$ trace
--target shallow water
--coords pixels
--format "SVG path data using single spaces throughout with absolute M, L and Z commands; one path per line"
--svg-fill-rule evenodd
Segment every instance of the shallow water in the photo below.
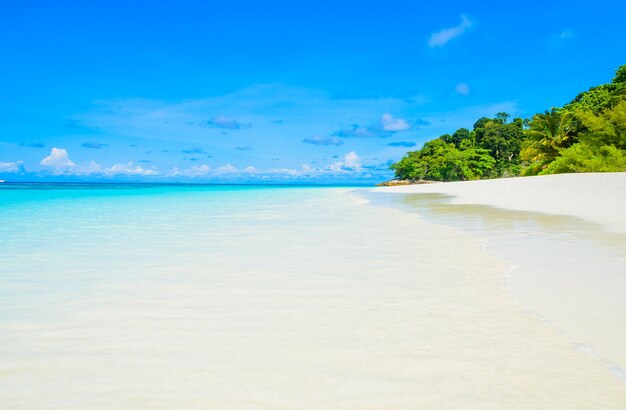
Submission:
M 571 348 L 570 343 L 552 327 L 541 324 L 511 299 L 501 281 L 508 264 L 484 251 L 484 241 L 448 228 L 426 223 L 411 213 L 366 205 L 358 196 L 343 189 L 243 187 L 76 187 L 65 189 L 49 186 L 44 189 L 0 190 L 0 402 L 3 408 L 421 408 L 620 408 L 626 400 L 626 389 L 597 358 Z

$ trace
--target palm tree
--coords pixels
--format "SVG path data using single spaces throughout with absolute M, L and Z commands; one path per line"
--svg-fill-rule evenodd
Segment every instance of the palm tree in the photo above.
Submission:
M 533 117 L 530 128 L 527 132 L 527 138 L 523 145 L 520 155 L 520 159 L 532 162 L 524 174 L 528 175 L 536 174 L 547 167 L 559 154 L 560 150 L 567 147 L 573 143 L 571 135 L 572 116 L 571 113 L 553 108 L 541 114 L 537 114 Z

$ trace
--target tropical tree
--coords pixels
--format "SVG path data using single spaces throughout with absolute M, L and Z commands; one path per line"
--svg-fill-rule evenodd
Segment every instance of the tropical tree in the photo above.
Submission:
M 591 145 L 585 142 L 579 142 L 568 148 L 563 150 L 558 158 L 547 166 L 541 173 L 546 174 L 571 173 L 594 172 L 622 172 L 626 171 L 626 150 L 621 150 L 611 145 L 607 145 L 599 147 Z
M 515 123 L 503 123 L 504 116 L 499 119 L 486 123 L 478 135 L 482 135 L 478 146 L 488 150 L 491 156 L 495 159 L 496 163 L 494 170 L 495 176 L 510 175 L 517 175 L 518 171 L 516 169 L 519 165 L 519 157 L 520 149 L 524 136 L 523 130 Z
M 470 131 L 465 128 L 460 128 L 451 135 L 447 134 L 441 135 L 443 136 L 439 137 L 447 143 L 451 143 L 454 144 L 456 148 L 460 148 L 462 142 L 470 139 Z
M 527 138 L 524 142 L 520 154 L 520 158 L 524 161 L 529 161 L 529 165 L 522 173 L 526 175 L 533 175 L 539 173 L 558 157 L 561 149 L 566 148 L 574 142 L 570 136 L 572 115 L 566 111 L 561 111 L 554 108 L 534 116 L 530 125 L 530 129 L 526 131 Z
M 399 161 L 390 167 L 395 171 L 396 178 L 405 179 L 423 179 L 437 181 L 452 181 L 477 179 L 486 175 L 493 169 L 495 162 L 486 149 L 472 147 L 467 143 L 462 145 L 470 147 L 461 150 L 457 149 L 454 144 L 445 142 L 441 137 L 424 144 L 422 149 L 408 153 Z

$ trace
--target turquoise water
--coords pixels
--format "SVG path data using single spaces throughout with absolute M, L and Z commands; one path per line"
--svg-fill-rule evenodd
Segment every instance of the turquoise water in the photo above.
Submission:
M 58 300 L 74 300 L 105 281 L 140 279 L 150 275 L 151 270 L 180 268 L 197 263 L 197 258 L 218 251 L 229 238 L 220 235 L 220 230 L 252 231 L 272 219 L 279 218 L 277 207 L 301 204 L 315 197 L 320 188 L 300 187 L 199 185 L 97 184 L 1 184 L 0 189 L 0 241 L 2 248 L 0 259 L 0 297 L 5 302 L 0 313 L 0 320 L 14 319 L 20 315 L 19 306 L 45 305 L 44 301 L 54 304 Z M 32 316 L 48 316 L 54 309 L 23 312 Z

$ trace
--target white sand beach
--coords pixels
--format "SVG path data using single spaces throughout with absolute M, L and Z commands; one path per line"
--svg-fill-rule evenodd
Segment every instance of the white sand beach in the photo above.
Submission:
M 437 209 L 439 222 L 446 223 L 446 213 L 455 214 L 457 218 L 481 218 L 482 223 L 492 217 L 498 218 L 500 235 L 493 235 L 489 227 L 483 226 L 473 229 L 473 233 L 488 237 L 490 242 L 488 248 L 497 255 L 513 262 L 516 266 L 507 282 L 513 295 L 519 303 L 530 311 L 539 315 L 564 332 L 578 348 L 592 352 L 614 364 L 614 373 L 626 381 L 626 356 L 626 281 L 626 173 L 598 173 L 594 174 L 573 174 L 477 181 L 444 183 L 379 188 L 374 191 L 401 194 L 441 194 L 449 196 L 444 202 L 448 204 Z
M 626 234 L 626 173 L 588 173 L 586 174 L 566 174 L 542 176 L 428 184 L 377 188 L 378 191 L 400 193 L 439 193 L 454 196 L 451 202 L 459 204 L 479 204 L 515 210 L 545 213 L 571 216 L 603 225 L 607 230 Z

